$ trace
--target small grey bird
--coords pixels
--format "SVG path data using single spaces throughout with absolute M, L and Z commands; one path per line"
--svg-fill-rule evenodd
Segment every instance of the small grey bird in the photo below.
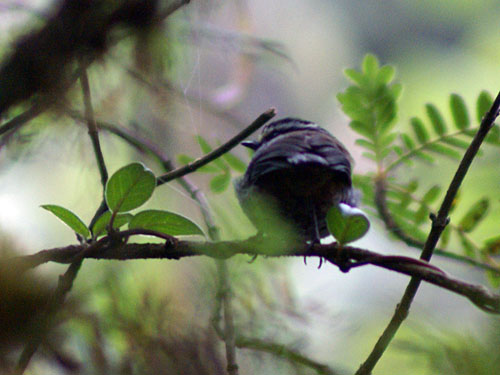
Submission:
M 244 175 L 234 183 L 238 199 L 245 213 L 261 234 L 280 234 L 286 236 L 295 235 L 300 239 L 315 243 L 328 234 L 325 218 L 328 210 L 334 205 L 345 203 L 355 207 L 356 200 L 351 181 L 351 156 L 339 140 L 317 124 L 295 118 L 287 118 L 265 125 L 258 141 L 246 141 L 241 144 L 256 151 Z M 289 230 L 288 234 L 282 230 Z

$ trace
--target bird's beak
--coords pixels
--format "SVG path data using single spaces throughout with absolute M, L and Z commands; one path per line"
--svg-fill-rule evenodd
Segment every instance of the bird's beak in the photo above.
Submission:
M 250 140 L 248 141 L 243 141 L 241 144 L 244 146 L 253 150 L 255 150 L 260 146 L 260 142 L 255 140 Z

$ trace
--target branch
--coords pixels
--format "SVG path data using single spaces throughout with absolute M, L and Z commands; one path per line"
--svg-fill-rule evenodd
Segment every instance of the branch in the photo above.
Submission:
M 429 264 L 425 261 L 413 258 L 398 256 L 385 256 L 362 248 L 347 246 L 341 248 L 336 244 L 308 246 L 299 244 L 285 249 L 269 251 L 260 249 L 269 249 L 271 245 L 267 241 L 253 237 L 243 241 L 233 241 L 207 242 L 170 240 L 165 243 L 123 243 L 123 241 L 111 241 L 107 236 L 90 246 L 82 245 L 73 245 L 41 251 L 35 254 L 11 259 L 12 266 L 22 272 L 48 262 L 54 262 L 64 264 L 71 263 L 80 258 L 124 260 L 141 259 L 168 259 L 177 260 L 183 258 L 203 255 L 216 259 L 227 259 L 238 254 L 243 254 L 251 256 L 260 255 L 268 257 L 277 257 L 288 256 L 299 257 L 310 256 L 323 258 L 339 267 L 349 268 L 358 268 L 365 265 L 372 265 L 417 278 L 467 298 L 478 307 L 488 312 L 500 314 L 500 295 L 491 292 L 481 285 L 471 284 L 450 276 L 438 268 Z M 350 263 L 345 264 L 339 256 L 339 251 Z M 121 231 L 115 234 L 120 236 Z
M 236 342 L 236 346 L 239 348 L 244 348 L 269 353 L 279 357 L 281 357 L 291 362 L 297 363 L 315 370 L 319 375 L 333 375 L 338 374 L 326 365 L 317 362 L 293 350 L 288 348 L 284 345 L 268 342 L 263 340 L 245 337 L 237 337 Z
M 0 115 L 11 107 L 38 94 L 55 98 L 65 92 L 72 80 L 70 77 L 72 66 L 76 59 L 84 56 L 92 61 L 106 52 L 112 43 L 113 30 L 122 25 L 137 31 L 151 26 L 167 17 L 183 5 L 187 4 L 190 0 L 179 0 L 160 11 L 156 0 L 138 2 L 130 0 L 111 7 L 99 7 L 91 1 L 83 2 L 75 2 L 71 0 L 60 1 L 55 12 L 40 29 L 26 35 L 18 40 L 13 52 L 0 67 Z
M 85 117 L 87 121 L 88 133 L 91 139 L 97 163 L 101 178 L 101 182 L 104 189 L 108 178 L 108 174 L 99 140 L 98 130 L 91 101 L 90 85 L 89 84 L 87 72 L 85 68 L 82 68 L 80 80 L 83 96 L 85 112 Z
M 82 264 L 83 258 L 72 263 L 64 274 L 59 277 L 58 285 L 51 298 L 47 303 L 46 309 L 37 322 L 37 329 L 32 331 L 29 340 L 21 354 L 14 372 L 15 375 L 20 375 L 24 373 L 32 357 L 39 347 L 51 326 L 52 320 L 59 309 L 63 304 L 67 293 L 71 290 L 74 281 Z
M 375 180 L 375 204 L 379 215 L 388 230 L 398 238 L 404 242 L 409 246 L 416 249 L 422 249 L 424 246 L 424 242 L 418 240 L 407 233 L 397 224 L 387 206 L 386 189 L 386 181 L 382 177 Z M 436 255 L 471 265 L 484 270 L 500 275 L 500 269 L 495 266 L 475 259 L 438 248 L 435 248 L 434 255 Z
M 172 180 L 183 176 L 192 172 L 216 159 L 236 146 L 242 141 L 265 124 L 267 122 L 276 115 L 276 110 L 272 108 L 263 113 L 250 125 L 238 134 L 222 145 L 202 157 L 195 160 L 195 161 L 157 178 L 157 184 L 160 185 L 168 182 Z
M 84 5 L 80 8 L 74 5 L 72 1 L 66 0 L 62 4 L 57 14 L 51 18 L 39 32 L 33 33 L 18 41 L 17 49 L 0 67 L 0 83 L 5 82 L 0 85 L 0 114 L 4 113 L 8 108 L 37 94 L 41 94 L 34 102 L 29 109 L 0 126 L 0 135 L 7 133 L 7 139 L 25 124 L 51 107 L 74 83 L 80 75 L 80 67 L 70 74 L 66 74 L 67 68 L 72 65 L 73 58 L 82 52 L 85 57 L 85 67 L 90 66 L 96 59 L 96 54 L 103 53 L 101 49 L 106 45 L 105 41 L 111 28 L 120 22 L 133 24 L 133 20 L 126 17 L 133 17 L 133 2 L 124 4 L 108 16 L 106 20 L 101 19 Z M 153 22 L 159 22 L 165 19 L 177 10 L 191 1 L 189 0 L 176 0 L 153 17 Z M 102 30 L 95 30 L 96 25 L 102 26 Z M 117 40 L 109 42 L 108 46 L 115 44 Z M 71 40 L 72 32 L 77 34 Z M 30 67 L 37 67 L 35 71 Z M 92 20 L 90 16 L 97 18 Z M 61 26 L 63 23 L 67 28 Z
M 449 221 L 448 215 L 454 199 L 483 141 L 494 124 L 495 119 L 498 117 L 500 108 L 500 92 L 496 98 L 490 109 L 482 119 L 479 129 L 465 153 L 450 184 L 437 215 L 431 215 L 432 225 L 431 230 L 424 245 L 420 258 L 428 262 L 432 256 L 438 241 L 442 233 Z M 387 348 L 397 331 L 408 314 L 413 300 L 423 279 L 415 275 L 409 283 L 401 300 L 389 324 L 384 331 L 370 354 L 366 360 L 360 367 L 356 373 L 356 375 L 370 374 L 377 363 Z M 486 305 L 485 309 L 497 309 L 499 305 L 493 306 Z M 474 299 L 468 298 L 474 303 Z

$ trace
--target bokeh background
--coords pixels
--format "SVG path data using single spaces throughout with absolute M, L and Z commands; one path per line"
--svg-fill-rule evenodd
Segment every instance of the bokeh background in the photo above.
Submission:
M 496 93 L 500 87 L 500 3 L 490 0 L 434 1 L 288 0 L 192 0 L 139 43 L 127 39 L 112 47 L 88 72 L 97 118 L 135 130 L 161 148 L 175 163 L 177 154 L 202 155 L 193 136 L 200 134 L 214 145 L 226 141 L 269 107 L 276 107 L 279 117 L 296 116 L 322 124 L 348 146 L 355 159 L 355 174 L 374 169 L 370 161 L 364 158 L 335 96 L 349 85 L 342 72 L 347 67 L 359 67 L 365 53 L 374 53 L 382 63 L 396 66 L 397 81 L 404 85 L 397 126 L 406 129 L 411 116 L 423 115 L 425 102 L 433 102 L 447 114 L 449 93 L 460 93 L 471 106 L 481 89 Z M 77 280 L 60 331 L 52 338 L 75 363 L 91 363 L 81 373 L 117 370 L 119 365 L 136 371 L 168 368 L 162 360 L 149 358 L 152 335 L 171 339 L 165 353 L 187 360 L 190 346 L 186 342 L 204 349 L 194 357 L 213 359 L 215 369 L 219 365 L 221 344 L 213 336 L 205 337 L 214 300 L 215 268 L 209 259 L 187 259 L 179 261 L 86 262 Z M 330 265 L 304 264 L 302 260 L 258 259 L 250 265 L 245 257 L 229 260 L 236 304 L 237 328 L 247 335 L 286 345 L 342 373 L 352 373 L 363 361 L 390 318 L 408 282 L 406 277 L 368 266 L 343 274 Z M 86 127 L 56 110 L 31 121 L 19 138 L 0 148 L 0 232 L 5 248 L 27 254 L 76 242 L 73 233 L 39 205 L 50 203 L 70 208 L 88 223 L 99 204 L 102 190 Z M 416 299 L 409 318 L 374 373 L 412 374 L 491 374 L 500 369 L 494 350 L 498 351 L 498 322 L 462 298 L 424 284 Z M 40 26 L 57 2 L 41 1 L 5 1 L 0 4 L 0 56 L 7 57 L 18 37 Z M 208 176 L 197 172 L 191 178 L 206 194 L 224 239 L 243 239 L 256 232 L 238 207 L 232 188 L 219 195 L 210 190 Z M 484 195 L 494 196 L 491 211 L 499 217 L 497 156 L 487 152 L 475 164 L 464 186 L 464 200 Z M 271 355 L 244 349 L 238 352 L 242 373 L 315 373 L 311 370 Z M 158 189 L 147 206 L 175 211 L 203 224 L 198 205 L 174 182 Z M 101 134 L 105 159 L 110 172 L 138 159 L 160 175 L 160 167 L 105 131 Z M 384 253 L 417 256 L 418 252 L 393 239 L 374 217 L 371 231 L 358 245 Z M 454 170 L 453 163 L 400 170 L 400 178 L 409 179 L 412 175 L 446 184 Z M 436 263 L 454 275 L 477 283 L 488 283 L 480 271 L 436 257 Z M 52 363 L 46 353 L 33 364 L 33 373 L 70 370 Z M 53 287 L 63 266 L 45 264 L 37 273 Z M 73 108 L 82 110 L 81 94 L 76 86 L 63 100 Z M 490 233 L 498 233 L 498 221 L 492 220 L 486 225 Z M 234 152 L 246 162 L 250 157 L 240 146 Z M 12 108 L 10 116 L 23 108 Z M 134 72 L 145 79 L 134 78 Z

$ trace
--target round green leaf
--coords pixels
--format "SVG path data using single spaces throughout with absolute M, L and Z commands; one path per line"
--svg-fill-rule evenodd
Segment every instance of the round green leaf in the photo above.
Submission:
M 154 174 L 141 163 L 132 163 L 120 169 L 111 176 L 106 185 L 105 196 L 107 204 L 110 210 L 114 212 L 127 212 L 140 206 L 146 202 L 151 196 L 156 185 L 156 180 Z
M 337 206 L 333 206 L 328 212 L 326 217 L 328 229 L 340 244 L 345 244 L 356 240 L 364 236 L 367 232 L 370 226 L 367 216 L 360 209 L 354 208 L 346 204 L 341 203 Z
M 129 223 L 129 229 L 137 229 L 139 228 L 152 230 L 170 235 L 203 235 L 203 231 L 192 221 L 182 216 L 172 212 L 159 210 L 145 210 L 135 215 Z
M 92 228 L 93 237 L 97 237 L 105 233 L 111 218 L 111 212 L 107 211 L 99 217 L 95 223 Z M 113 229 L 117 229 L 126 224 L 129 223 L 133 216 L 133 215 L 127 213 L 123 214 L 116 214 L 113 224 Z
M 90 237 L 90 232 L 88 228 L 78 216 L 71 211 L 63 207 L 57 205 L 53 205 L 47 204 L 49 205 L 42 205 L 41 207 L 51 212 L 72 229 L 77 233 L 84 237 L 86 239 Z

